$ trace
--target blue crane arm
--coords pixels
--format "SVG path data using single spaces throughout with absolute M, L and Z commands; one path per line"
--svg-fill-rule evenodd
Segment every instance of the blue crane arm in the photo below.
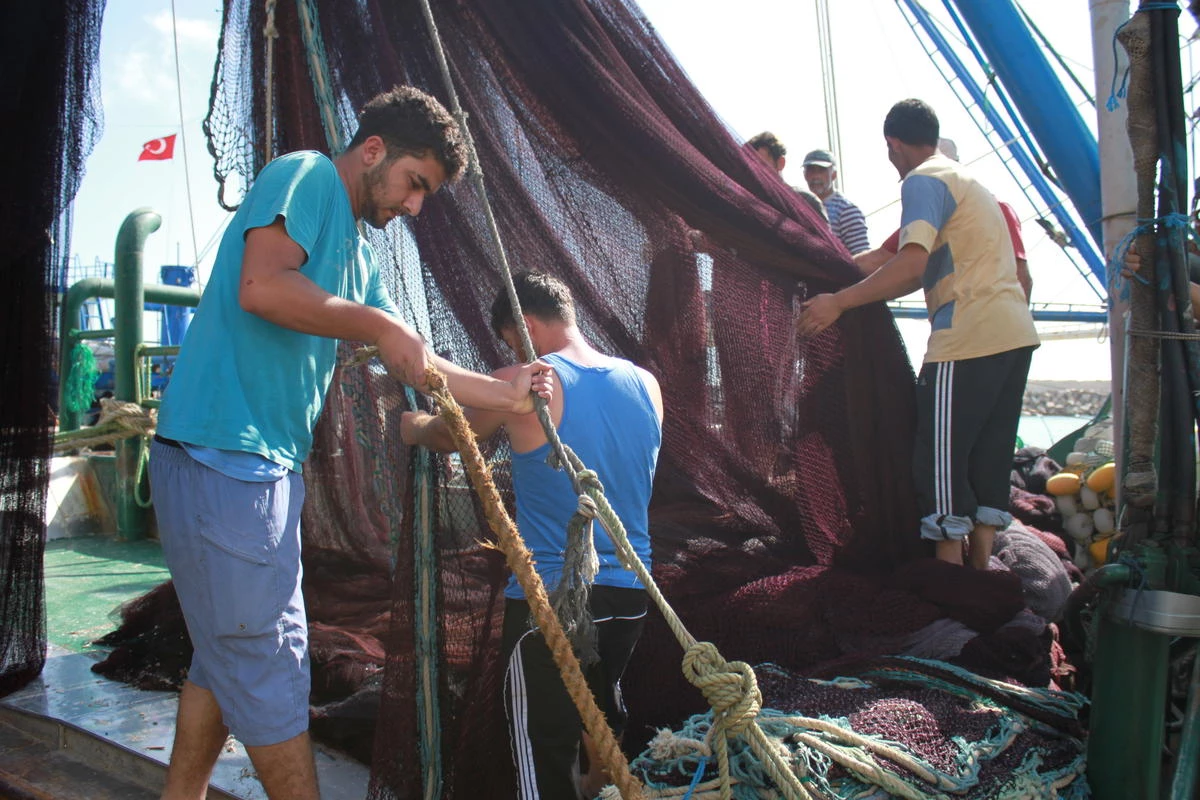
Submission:
M 1098 247 L 1103 249 L 1099 154 L 1095 135 L 1086 124 L 1041 49 L 1031 35 L 1013 0 L 953 0 L 960 14 L 1013 100 Z

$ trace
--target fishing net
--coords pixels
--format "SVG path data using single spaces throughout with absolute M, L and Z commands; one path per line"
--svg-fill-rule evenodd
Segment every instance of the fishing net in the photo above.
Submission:
M 803 298 L 853 282 L 857 274 L 846 252 L 816 213 L 736 139 L 699 94 L 634 4 L 620 0 L 454 0 L 432 5 L 511 264 L 552 273 L 572 287 L 583 333 L 599 348 L 651 369 L 662 384 L 667 416 L 651 511 L 655 578 L 696 638 L 715 640 L 728 657 L 801 671 L 850 653 L 900 653 L 954 612 L 969 619 L 970 634 L 1026 640 L 1032 665 L 977 656 L 1000 675 L 1048 680 L 1046 629 L 1006 632 L 1005 622 L 1024 606 L 1019 579 L 1001 571 L 950 582 L 923 558 L 911 485 L 912 372 L 890 314 L 882 303 L 856 310 L 812 341 L 796 341 L 793 322 Z M 305 590 L 312 635 L 314 726 L 372 756 L 371 797 L 512 797 L 514 784 L 501 697 L 500 635 L 505 568 L 458 461 L 404 448 L 398 436 L 399 414 L 419 402 L 372 366 L 339 368 L 306 465 Z M 228 0 L 207 129 L 225 202 L 253 180 L 265 154 L 347 140 L 352 110 L 396 83 L 416 84 L 450 104 L 418 2 L 308 0 L 294 5 Z M 509 356 L 488 328 L 488 310 L 501 284 L 500 265 L 477 192 L 465 181 L 432 197 L 419 218 L 370 235 L 398 305 L 438 353 L 481 372 L 501 367 Z M 651 616 L 623 685 L 632 714 L 624 746 L 635 753 L 657 726 L 676 724 L 703 707 L 703 698 L 681 677 L 679 649 L 658 616 Z M 511 496 L 504 445 L 486 451 L 502 491 Z M 276 32 L 267 58 L 263 29 Z
M 44 515 L 48 484 L 55 395 L 50 366 L 55 362 L 54 319 L 58 278 L 69 254 L 70 228 L 69 208 L 100 125 L 97 64 L 103 0 L 49 0 L 43 3 L 6 3 L 0 13 L 0 69 L 6 77 L 0 96 L 0 171 L 6 178 L 0 199 L 0 348 L 4 352 L 6 391 L 0 394 L 0 696 L 16 689 L 38 675 L 44 662 L 46 641 L 42 565 L 45 537 Z
M 760 717 L 763 730 L 788 754 L 793 767 L 818 796 L 835 798 L 930 798 L 950 795 L 968 800 L 1000 800 L 1089 797 L 1086 782 L 1075 780 L 1083 774 L 1085 762 L 1078 714 L 1083 698 L 1046 689 L 1029 689 L 984 679 L 942 664 L 914 659 L 884 659 L 847 666 L 831 680 L 807 679 L 773 665 L 760 665 L 757 670 L 766 710 Z M 662 730 L 631 766 L 649 788 L 661 792 L 685 786 L 696 800 L 719 797 L 715 759 L 706 738 L 712 726 L 712 714 L 693 715 L 679 731 Z M 734 799 L 757 800 L 776 789 L 749 748 L 739 743 L 730 752 Z

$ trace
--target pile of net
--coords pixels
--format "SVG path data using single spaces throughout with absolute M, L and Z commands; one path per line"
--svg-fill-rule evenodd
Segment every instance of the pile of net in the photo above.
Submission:
M 99 45 L 103 4 L 97 0 L 49 0 L 36 3 L 6 3 L 0 6 L 0 73 L 7 77 L 0 95 L 0 117 L 9 122 L 0 128 L 0 174 L 5 175 L 0 200 L 0 340 L 7 389 L 0 394 L 0 697 L 38 677 L 46 657 L 46 616 L 43 565 L 50 464 L 57 397 L 50 366 L 57 361 L 54 323 L 71 253 L 72 203 L 83 175 L 83 166 L 103 126 L 99 105 Z
M 942 658 L 1039 686 L 1051 680 L 1053 635 L 1046 618 L 1029 619 L 1022 581 L 1012 572 L 946 574 L 924 557 L 912 489 L 913 373 L 891 315 L 883 303 L 857 309 L 812 341 L 796 341 L 793 322 L 802 299 L 852 283 L 859 273 L 825 223 L 723 125 L 634 4 L 625 0 L 442 0 L 431 3 L 443 46 L 474 137 L 492 206 L 513 268 L 547 270 L 571 286 L 584 335 L 601 350 L 633 360 L 653 372 L 663 387 L 666 421 L 650 516 L 655 578 L 686 625 L 733 660 L 772 662 L 798 673 L 850 654 L 902 653 Z M 315 730 L 347 742 L 372 765 L 371 797 L 507 798 L 513 795 L 512 763 L 501 700 L 504 563 L 458 462 L 405 448 L 398 433 L 400 414 L 420 402 L 375 366 L 338 369 L 305 467 L 304 590 L 310 622 Z M 252 182 L 268 154 L 347 141 L 355 109 L 394 83 L 412 83 L 450 103 L 419 2 L 228 0 L 207 130 L 226 203 Z M 435 351 L 468 368 L 490 372 L 512 357 L 488 327 L 490 305 L 503 282 L 479 193 L 464 181 L 431 196 L 419 217 L 369 234 L 397 306 Z M 650 618 L 623 685 L 632 716 L 623 745 L 636 754 L 657 727 L 672 726 L 706 706 L 679 671 L 681 652 L 658 615 Z M 189 654 L 163 652 L 166 643 L 186 642 L 171 591 L 134 603 L 106 670 L 129 681 L 179 683 Z M 506 449 L 494 442 L 487 453 L 503 491 L 508 491 Z M 259 31 L 277 30 L 269 65 Z
M 1043 689 L 1031 689 L 982 678 L 938 662 L 896 658 L 845 666 L 841 676 L 828 680 L 806 679 L 771 664 L 756 668 L 764 706 L 758 722 L 769 738 L 788 755 L 790 765 L 811 795 L 821 798 L 962 798 L 966 800 L 1022 800 L 1090 797 L 1084 772 L 1084 746 L 1077 714 L 1084 702 L 1082 696 Z M 716 756 L 711 745 L 712 713 L 691 716 L 678 731 L 662 729 L 632 765 L 635 774 L 644 781 L 650 796 L 682 796 L 687 790 L 695 800 L 720 797 Z M 730 747 L 729 759 L 733 798 L 744 800 L 780 796 L 751 749 L 739 741 Z

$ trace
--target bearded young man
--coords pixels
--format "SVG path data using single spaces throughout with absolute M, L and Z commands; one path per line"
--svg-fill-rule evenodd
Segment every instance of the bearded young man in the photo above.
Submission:
M 531 385 L 549 398 L 549 377 L 538 363 L 517 369 L 507 382 L 468 372 L 428 353 L 420 336 L 401 319 L 383 283 L 369 243 L 359 233 L 358 220 L 383 229 L 393 218 L 418 214 L 426 197 L 460 174 L 468 157 L 462 134 L 452 117 L 433 97 L 404 85 L 375 97 L 364 107 L 350 148 L 333 160 L 313 151 L 291 153 L 271 161 L 258 176 L 225 233 L 206 290 L 189 329 L 163 401 L 149 465 L 161 539 L 195 652 L 182 690 L 164 799 L 203 798 L 218 754 L 229 733 L 243 742 L 270 799 L 317 800 L 319 795 L 308 731 L 310 678 L 306 615 L 301 591 L 300 514 L 305 494 L 301 470 L 334 371 L 338 338 L 374 344 L 388 370 L 401 381 L 422 389 L 426 365 L 437 365 L 462 403 L 520 413 L 532 411 Z

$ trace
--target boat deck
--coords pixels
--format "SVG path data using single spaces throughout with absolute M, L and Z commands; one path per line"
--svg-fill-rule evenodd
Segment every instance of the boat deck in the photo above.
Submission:
M 104 650 L 90 643 L 115 627 L 116 609 L 168 578 L 157 541 L 118 542 L 108 537 L 97 536 L 54 540 L 46 544 L 45 567 L 49 649 L 45 670 L 36 681 L 0 700 L 0 796 L 72 800 L 76 798 L 151 798 L 159 796 L 171 750 L 177 697 L 173 692 L 146 691 L 96 675 L 90 667 L 104 657 Z M 209 796 L 253 800 L 266 797 L 242 744 L 228 739 L 214 772 Z M 317 747 L 316 760 L 323 798 L 362 798 L 366 793 L 369 770 L 364 765 L 334 750 Z

